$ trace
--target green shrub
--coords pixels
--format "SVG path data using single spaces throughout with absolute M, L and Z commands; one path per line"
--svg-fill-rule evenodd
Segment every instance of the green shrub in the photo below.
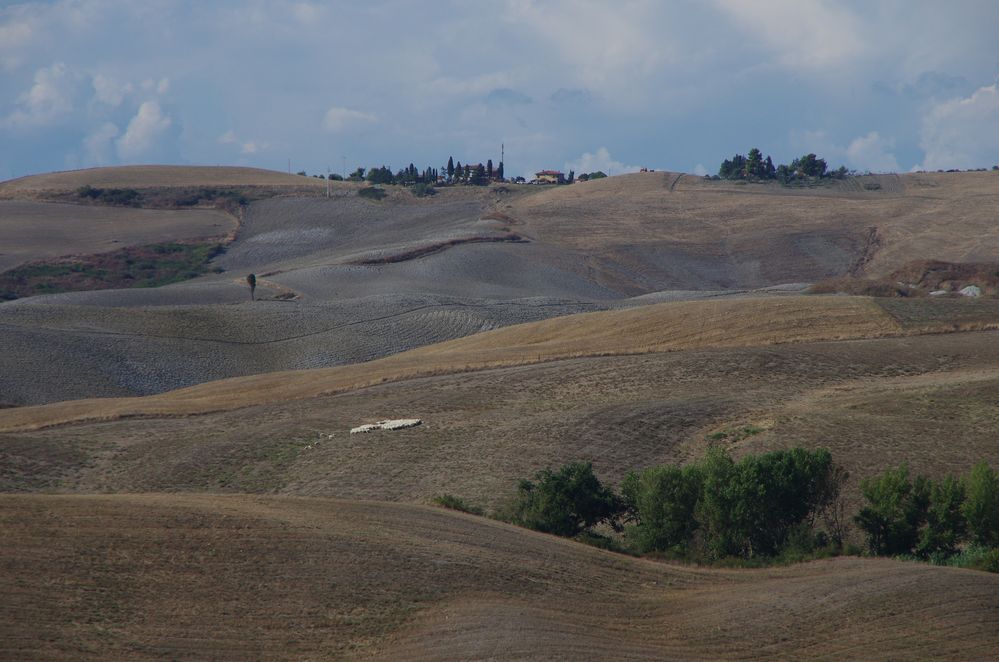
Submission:
M 436 194 L 436 190 L 432 184 L 421 182 L 411 187 L 410 189 L 414 196 L 419 197 L 428 197 Z
M 932 483 L 929 505 L 927 509 L 925 526 L 921 529 L 916 549 L 916 555 L 925 558 L 935 555 L 951 556 L 957 551 L 958 543 L 964 538 L 966 530 L 966 522 L 961 510 L 965 499 L 965 490 L 961 481 L 951 476 L 947 476 L 943 479 Z
M 482 509 L 469 504 L 459 497 L 446 493 L 435 497 L 431 500 L 435 504 L 445 508 L 481 516 L 484 514 Z
M 622 511 L 620 500 L 608 489 L 604 487 L 593 473 L 591 463 L 577 462 L 565 465 L 557 471 L 547 468 L 535 474 L 534 481 L 522 480 L 518 487 L 518 493 L 509 517 L 512 522 L 536 530 L 566 537 L 576 536 L 584 530 L 600 522 L 614 520 Z
M 999 478 L 987 463 L 983 461 L 973 467 L 966 480 L 966 498 L 960 510 L 965 517 L 972 540 L 979 545 L 990 547 L 999 547 Z
M 836 475 L 830 452 L 824 449 L 810 451 L 800 448 L 745 457 L 736 465 L 722 449 L 711 449 L 702 464 L 703 492 L 695 512 L 703 534 L 705 550 L 711 559 L 729 556 L 774 556 L 782 550 L 793 530 L 803 522 L 811 526 L 820 510 L 839 492 L 830 488 L 830 483 Z
M 632 517 L 637 523 L 626 528 L 626 535 L 632 545 L 640 552 L 663 551 L 685 552 L 689 541 L 698 527 L 695 511 L 702 489 L 702 477 L 699 467 L 658 466 L 646 469 L 638 473 L 632 472 L 625 477 L 621 488 L 623 501 Z
M 924 476 L 917 476 L 915 483 L 910 480 L 907 466 L 903 465 L 872 479 L 861 481 L 861 491 L 868 504 L 855 517 L 855 521 L 866 534 L 869 552 L 878 555 L 890 555 L 911 554 L 918 540 L 920 528 L 925 520 L 930 498 L 930 483 Z
M 364 198 L 375 200 L 382 200 L 387 194 L 384 189 L 377 187 L 366 187 L 358 190 L 358 195 Z

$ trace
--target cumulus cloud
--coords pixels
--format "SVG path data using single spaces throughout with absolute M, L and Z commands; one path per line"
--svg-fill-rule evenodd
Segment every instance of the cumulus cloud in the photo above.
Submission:
M 854 139 L 847 148 L 846 153 L 848 162 L 853 169 L 864 171 L 879 172 L 898 172 L 900 168 L 896 158 L 892 152 L 894 145 L 893 141 L 881 137 L 878 132 L 872 131 L 865 136 Z
M 119 157 L 124 160 L 135 159 L 147 154 L 153 150 L 164 136 L 172 123 L 171 118 L 163 113 L 157 101 L 147 101 L 140 106 L 136 114 L 129 123 L 125 132 L 116 142 Z
M 574 161 L 566 162 L 565 166 L 567 170 L 573 170 L 578 174 L 602 171 L 608 175 L 613 175 L 639 171 L 642 166 L 626 165 L 612 158 L 607 148 L 601 147 L 594 153 L 586 152 L 582 154 L 580 158 Z
M 682 56 L 683 44 L 666 33 L 673 23 L 662 18 L 663 6 L 648 0 L 623 0 L 613 3 L 573 0 L 558 0 L 541 2 L 537 0 L 508 0 L 503 18 L 523 30 L 528 30 L 540 36 L 540 42 L 535 44 L 538 59 L 545 59 L 544 68 L 557 68 L 573 75 L 582 86 L 600 93 L 605 99 L 627 105 L 646 95 L 650 90 L 639 83 L 652 75 L 665 63 L 677 61 Z
M 87 135 L 84 141 L 84 150 L 90 165 L 107 165 L 113 161 L 113 142 L 120 132 L 118 127 L 113 122 L 105 122 L 95 130 Z
M 30 44 L 35 35 L 31 25 L 27 20 L 13 20 L 8 23 L 0 25 L 0 68 L 9 71 L 16 69 L 24 61 L 20 51 L 25 45 Z
M 75 81 L 66 64 L 59 62 L 36 72 L 33 86 L 18 98 L 18 107 L 3 121 L 6 125 L 16 127 L 48 125 L 70 113 L 74 106 L 73 101 Z
M 744 29 L 745 35 L 776 52 L 780 64 L 793 68 L 811 69 L 829 67 L 862 55 L 868 50 L 867 43 L 862 37 L 867 31 L 862 20 L 841 4 L 820 0 L 773 0 L 751 3 L 740 0 L 714 0 L 715 6 Z
M 923 119 L 920 136 L 920 146 L 925 154 L 923 163 L 914 168 L 928 170 L 985 167 L 999 163 L 999 83 L 977 89 L 970 97 L 954 99 L 935 105 Z
M 322 124 L 323 128 L 332 132 L 338 132 L 352 126 L 375 123 L 378 118 L 372 114 L 356 110 L 343 107 L 331 107 L 325 115 Z
M 707 169 L 702 163 L 698 163 L 694 169 L 692 173 L 699 176 L 703 176 L 709 174 Z
M 133 91 L 133 87 L 131 83 L 122 83 L 102 74 L 96 74 L 92 80 L 92 84 L 97 101 L 113 107 L 120 106 L 124 100 L 126 95 Z

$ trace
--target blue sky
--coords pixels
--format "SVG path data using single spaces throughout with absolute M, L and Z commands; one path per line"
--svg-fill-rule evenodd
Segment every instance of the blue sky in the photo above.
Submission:
M 992 0 L 921 1 L 725 0 L 519 0 L 191 2 L 158 0 L 64 0 L 47 2 L 0 2 L 0 179 L 47 171 L 132 163 L 241 164 L 314 173 L 364 166 L 442 165 L 451 154 L 460 161 L 499 160 L 500 144 L 505 142 L 507 174 L 525 174 L 544 168 L 624 172 L 642 167 L 714 173 L 721 159 L 757 146 L 780 162 L 813 151 L 837 166 L 876 171 L 989 167 L 999 162 L 999 3 Z

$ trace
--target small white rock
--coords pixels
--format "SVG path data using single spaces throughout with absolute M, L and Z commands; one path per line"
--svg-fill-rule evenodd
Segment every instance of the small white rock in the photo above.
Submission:
M 960 294 L 967 297 L 981 297 L 981 289 L 977 286 L 973 285 L 969 285 L 959 290 Z

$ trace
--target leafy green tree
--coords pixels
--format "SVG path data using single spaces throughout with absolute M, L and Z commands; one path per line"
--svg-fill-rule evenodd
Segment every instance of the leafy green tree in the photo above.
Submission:
M 768 155 L 763 165 L 763 170 L 762 177 L 766 179 L 774 179 L 776 175 L 776 170 L 772 160 L 770 156 Z
M 395 176 L 392 172 L 391 169 L 383 165 L 383 166 L 369 169 L 366 178 L 368 182 L 374 185 L 383 184 L 392 184 L 395 180 Z
M 889 470 L 881 475 L 861 481 L 861 491 L 868 504 L 855 517 L 855 521 L 866 534 L 869 550 L 876 555 L 894 555 L 911 553 L 918 540 L 919 530 L 925 520 L 929 502 L 930 484 L 924 477 L 918 475 L 915 482 L 910 480 L 908 467 L 903 465 L 897 468 Z
M 633 472 L 626 476 L 621 487 L 623 503 L 637 523 L 627 528 L 626 534 L 640 552 L 673 550 L 683 552 L 698 527 L 695 511 L 702 489 L 702 478 L 700 468 L 693 465 L 688 467 L 666 466 L 651 467 L 637 473 Z
M 737 179 L 744 176 L 746 163 L 746 157 L 740 154 L 735 154 L 731 160 L 727 159 L 723 161 L 719 169 L 718 176 L 724 179 Z
M 564 465 L 557 471 L 547 468 L 535 474 L 534 481 L 522 480 L 518 487 L 518 495 L 513 507 L 511 521 L 526 527 L 561 536 L 572 537 L 600 522 L 616 518 L 622 508 L 619 499 L 596 478 L 590 462 L 577 462 Z
M 982 461 L 973 467 L 965 481 L 966 498 L 962 506 L 962 512 L 966 520 L 973 542 L 986 547 L 999 547 L 999 480 L 996 473 L 986 462 Z
M 251 273 L 246 277 L 246 281 L 250 289 L 251 295 L 251 301 L 254 300 L 255 286 L 256 288 L 257 280 L 255 274 Z
M 573 170 L 570 170 L 567 179 L 567 184 L 573 184 L 575 180 L 575 174 Z
M 357 169 L 348 176 L 348 180 L 354 182 L 360 182 L 364 180 L 365 176 L 365 168 L 359 166 Z
M 929 504 L 926 515 L 926 523 L 920 533 L 915 553 L 924 558 L 939 555 L 949 556 L 956 553 L 958 545 L 966 534 L 966 522 L 961 510 L 965 499 L 965 488 L 961 481 L 949 475 L 943 479 L 932 483 Z
M 709 557 L 717 558 L 742 555 L 746 536 L 740 511 L 742 506 L 736 481 L 737 470 L 731 457 L 720 447 L 712 447 L 700 464 L 702 472 L 702 494 L 696 509 L 696 516 L 704 535 L 705 550 Z
M 825 174 L 827 167 L 826 161 L 817 157 L 814 153 L 809 153 L 792 162 L 791 167 L 795 172 L 802 176 L 811 177 L 821 177 Z
M 796 528 L 813 526 L 817 515 L 839 491 L 832 486 L 841 474 L 836 472 L 829 452 L 823 448 L 813 451 L 798 448 L 745 457 L 737 464 L 721 449 L 713 448 L 701 464 L 703 491 L 697 510 L 697 516 L 702 528 L 706 552 L 716 558 L 727 556 L 771 556 L 780 552 Z
M 743 176 L 760 178 L 763 174 L 764 166 L 763 156 L 760 150 L 754 147 L 749 152 L 746 158 L 743 168 Z

